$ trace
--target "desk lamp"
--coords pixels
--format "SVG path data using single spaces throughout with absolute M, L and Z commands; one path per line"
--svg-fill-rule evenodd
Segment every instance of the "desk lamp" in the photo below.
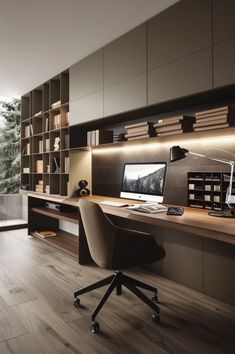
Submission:
M 193 155 L 199 157 L 200 157 L 230 165 L 231 169 L 230 174 L 230 178 L 229 183 L 226 194 L 226 198 L 225 202 L 227 205 L 229 209 L 228 211 L 214 211 L 208 212 L 209 215 L 214 216 L 224 217 L 235 218 L 235 212 L 231 204 L 232 192 L 233 175 L 234 169 L 234 161 L 232 161 L 224 159 L 207 157 L 208 156 L 192 152 L 179 146 L 172 146 L 170 150 L 170 162 L 173 162 L 184 158 L 187 157 L 187 154 Z

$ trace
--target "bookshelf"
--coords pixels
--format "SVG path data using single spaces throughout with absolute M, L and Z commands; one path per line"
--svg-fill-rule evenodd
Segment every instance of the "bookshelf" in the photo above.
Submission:
M 69 143 L 69 71 L 67 70 L 56 76 L 23 96 L 21 100 L 21 154 L 22 168 L 21 187 L 23 190 L 34 191 L 49 194 L 55 194 L 65 196 L 69 194 L 69 162 L 70 158 Z

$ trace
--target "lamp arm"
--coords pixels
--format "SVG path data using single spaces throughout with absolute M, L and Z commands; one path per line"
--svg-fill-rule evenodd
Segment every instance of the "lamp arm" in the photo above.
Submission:
M 226 201 L 225 201 L 227 205 L 228 205 L 230 209 L 233 209 L 231 205 L 232 188 L 233 180 L 234 164 L 234 163 L 232 160 L 230 166 L 231 166 L 230 179 L 229 184 L 226 195 Z

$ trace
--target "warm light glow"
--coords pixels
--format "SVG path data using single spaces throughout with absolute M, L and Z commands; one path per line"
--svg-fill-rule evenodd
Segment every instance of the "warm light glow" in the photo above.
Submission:
M 173 136 L 171 141 L 165 141 L 159 137 L 159 141 L 140 143 L 142 142 L 128 145 L 121 145 L 120 147 L 118 143 L 116 146 L 108 147 L 92 147 L 92 154 L 108 154 L 120 152 L 136 152 L 146 150 L 151 150 L 155 149 L 159 147 L 170 147 L 175 144 L 185 146 L 205 143 L 208 144 L 213 144 L 221 142 L 227 143 L 231 142 L 235 142 L 235 135 L 206 138 L 195 137 L 195 139 L 189 138 L 188 139 L 185 133 L 184 139 L 180 140 L 176 139 L 174 141 Z

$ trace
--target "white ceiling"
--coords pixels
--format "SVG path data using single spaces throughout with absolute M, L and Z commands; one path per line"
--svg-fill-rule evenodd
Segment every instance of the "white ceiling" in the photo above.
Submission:
M 0 96 L 17 97 L 27 92 L 70 66 L 111 41 L 177 2 L 177 0 L 0 0 Z

